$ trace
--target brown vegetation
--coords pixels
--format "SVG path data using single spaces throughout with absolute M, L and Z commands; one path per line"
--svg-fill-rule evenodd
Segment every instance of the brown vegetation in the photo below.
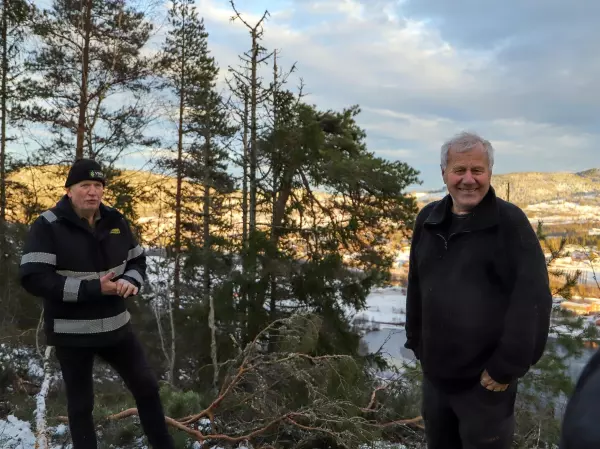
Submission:
M 281 427 L 286 426 L 288 432 L 301 431 L 306 439 L 318 434 L 344 447 L 371 440 L 375 433 L 396 426 L 412 426 L 423 428 L 422 416 L 406 419 L 389 419 L 393 411 L 386 403 L 385 393 L 394 394 L 399 385 L 393 381 L 383 385 L 374 385 L 366 405 L 354 404 L 347 399 L 356 387 L 345 381 L 349 375 L 355 378 L 360 369 L 353 358 L 343 355 L 330 355 L 316 356 L 308 355 L 323 324 L 319 318 L 309 315 L 298 315 L 291 318 L 278 320 L 270 324 L 249 344 L 239 354 L 237 358 L 226 363 L 230 368 L 215 399 L 203 411 L 177 419 L 165 417 L 169 425 L 186 433 L 199 442 L 214 441 L 225 441 L 231 443 L 246 441 L 255 442 L 277 426 L 279 435 L 283 434 Z M 115 421 L 137 415 L 137 408 L 130 408 L 108 416 L 104 420 Z M 276 336 L 278 352 L 265 353 L 262 341 L 267 334 L 271 340 Z M 347 391 L 338 399 L 333 395 L 325 393 L 333 384 Z M 261 440 L 255 447 L 273 447 Z M 58 421 L 67 422 L 68 418 L 60 416 Z

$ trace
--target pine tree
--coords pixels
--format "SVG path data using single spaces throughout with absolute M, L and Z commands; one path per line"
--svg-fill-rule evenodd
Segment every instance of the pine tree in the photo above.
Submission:
M 236 130 L 228 123 L 228 112 L 223 99 L 217 90 L 216 85 L 219 70 L 209 52 L 206 32 L 203 21 L 198 16 L 193 0 L 181 0 L 174 3 L 169 15 L 169 20 L 172 27 L 166 41 L 161 65 L 167 84 L 176 96 L 178 103 L 178 124 L 177 157 L 164 160 L 163 166 L 174 169 L 177 175 L 177 188 L 175 198 L 176 223 L 174 240 L 175 262 L 175 272 L 174 281 L 176 310 L 180 302 L 181 288 L 180 270 L 182 247 L 187 248 L 186 272 L 191 284 L 196 285 L 196 266 L 201 265 L 201 281 L 202 301 L 209 311 L 208 318 L 211 335 L 211 356 L 213 367 L 213 386 L 217 386 L 218 378 L 217 343 L 214 296 L 212 276 L 220 271 L 223 249 L 228 243 L 223 237 L 224 225 L 222 218 L 225 206 L 225 195 L 233 191 L 233 181 L 227 172 L 225 145 Z M 184 177 L 189 187 L 183 188 Z M 201 204 L 201 209 L 195 206 Z
M 368 151 L 364 142 L 365 135 L 354 119 L 360 111 L 356 107 L 339 112 L 320 111 L 302 102 L 291 92 L 279 91 L 277 103 L 277 126 L 260 141 L 260 155 L 270 168 L 268 180 L 260 184 L 261 196 L 270 199 L 272 221 L 259 248 L 262 262 L 255 288 L 259 291 L 254 309 L 259 328 L 275 318 L 306 309 L 320 313 L 330 324 L 330 334 L 322 339 L 322 350 L 326 352 L 341 350 L 352 352 L 357 350 L 358 338 L 348 327 L 344 317 L 344 307 L 361 308 L 371 287 L 384 282 L 388 277 L 392 259 L 386 248 L 389 236 L 404 229 L 416 213 L 416 203 L 404 192 L 408 186 L 417 182 L 417 172 L 405 163 L 384 161 Z M 277 286 L 276 294 L 270 295 L 269 287 L 274 279 Z M 265 309 L 273 312 L 267 316 Z M 270 296 L 270 305 L 265 303 Z
M 18 58 L 23 51 L 29 16 L 32 8 L 28 3 L 22 0 L 3 0 L 2 5 L 1 31 L 2 39 L 2 49 L 0 95 L 1 107 L 0 164 L 0 223 L 3 228 L 6 220 L 7 206 L 7 142 L 12 139 L 8 134 L 8 126 L 18 120 L 12 113 L 13 106 L 24 99 L 20 96 L 16 87 L 17 82 L 22 72 L 22 68 Z
M 241 121 L 243 148 L 240 162 L 243 171 L 242 188 L 243 239 L 241 243 L 241 251 L 244 283 L 240 287 L 240 299 L 238 306 L 242 323 L 242 340 L 247 344 L 260 330 L 261 316 L 265 314 L 261 304 L 263 299 L 256 297 L 261 294 L 256 287 L 258 272 L 258 258 L 260 242 L 263 236 L 257 229 L 257 215 L 260 207 L 259 200 L 259 138 L 264 129 L 264 124 L 261 120 L 260 113 L 261 108 L 267 105 L 272 91 L 265 84 L 259 73 L 260 67 L 266 64 L 273 55 L 261 44 L 264 34 L 263 24 L 270 14 L 266 9 L 259 19 L 252 25 L 244 18 L 237 8 L 234 0 L 229 0 L 234 13 L 232 20 L 241 22 L 246 28 L 250 36 L 250 49 L 239 57 L 241 65 L 237 68 L 229 67 L 231 78 L 228 82 L 233 94 L 238 98 L 241 105 L 238 115 Z
M 2 324 L 12 331 L 14 324 L 22 322 L 18 313 L 28 301 L 24 299 L 18 283 L 17 273 L 21 255 L 14 250 L 21 245 L 22 227 L 14 222 L 22 218 L 15 215 L 24 186 L 8 182 L 8 175 L 19 167 L 15 155 L 9 154 L 8 144 L 17 140 L 12 134 L 19 119 L 15 111 L 26 98 L 17 87 L 23 72 L 22 59 L 29 24 L 28 20 L 35 7 L 22 0 L 3 0 L 1 12 L 1 40 L 2 44 L 0 70 L 0 185 L 0 303 L 2 307 Z
M 83 157 L 96 159 L 110 166 L 127 151 L 155 144 L 156 140 L 144 137 L 144 130 L 152 118 L 144 105 L 150 89 L 148 82 L 152 69 L 150 58 L 143 56 L 142 51 L 151 35 L 152 25 L 144 18 L 144 14 L 127 5 L 124 0 L 54 0 L 52 7 L 36 16 L 34 30 L 42 45 L 32 51 L 26 65 L 31 77 L 20 87 L 35 97 L 36 101 L 22 111 L 26 120 L 37 129 L 41 126 L 49 132 L 50 137 L 36 136 L 39 147 L 34 161 L 41 164 L 70 162 Z

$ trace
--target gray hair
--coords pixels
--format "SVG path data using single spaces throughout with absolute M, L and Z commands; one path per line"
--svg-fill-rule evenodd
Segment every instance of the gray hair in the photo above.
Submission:
M 457 152 L 465 152 L 471 150 L 478 144 L 482 144 L 488 156 L 490 170 L 492 169 L 494 162 L 494 149 L 489 141 L 472 132 L 461 132 L 443 144 L 441 148 L 441 165 L 442 169 L 446 168 L 448 160 L 448 153 L 451 148 Z

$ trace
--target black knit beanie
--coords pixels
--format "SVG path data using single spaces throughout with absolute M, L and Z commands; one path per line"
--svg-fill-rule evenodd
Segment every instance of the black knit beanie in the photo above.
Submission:
M 98 181 L 105 185 L 105 177 L 100 165 L 96 161 L 89 159 L 79 159 L 72 165 L 65 183 L 66 188 L 83 181 L 90 180 Z

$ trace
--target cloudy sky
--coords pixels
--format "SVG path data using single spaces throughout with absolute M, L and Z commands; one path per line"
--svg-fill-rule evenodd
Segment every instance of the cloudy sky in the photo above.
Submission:
M 439 147 L 445 139 L 464 129 L 477 131 L 490 140 L 497 150 L 495 172 L 578 170 L 600 166 L 600 87 L 600 52 L 597 47 L 600 37 L 600 2 L 592 0 L 508 0 L 502 1 L 456 0 L 238 0 L 237 5 L 249 22 L 258 19 L 266 7 L 271 15 L 265 26 L 265 47 L 281 50 L 284 66 L 296 61 L 311 101 L 322 108 L 340 108 L 356 103 L 362 107 L 359 123 L 367 130 L 370 149 L 383 157 L 407 162 L 421 172 L 422 188 L 442 187 L 439 172 Z M 231 12 L 227 0 L 197 0 L 199 11 L 204 17 L 213 53 L 222 68 L 236 63 L 236 54 L 248 48 L 249 38 L 242 24 L 230 23 Z

